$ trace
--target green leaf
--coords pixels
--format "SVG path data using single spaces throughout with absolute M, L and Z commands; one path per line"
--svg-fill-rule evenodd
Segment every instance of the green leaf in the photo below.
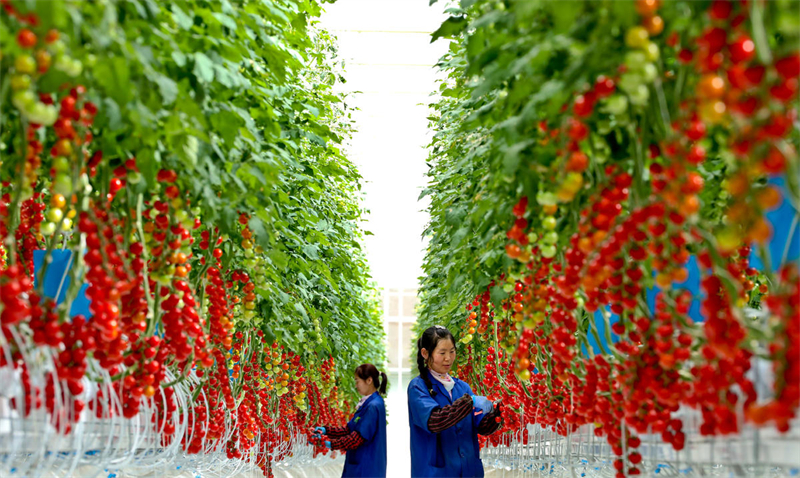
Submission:
M 268 256 L 274 265 L 281 271 L 285 271 L 288 265 L 289 260 L 288 256 L 279 250 L 273 248 L 268 254 Z
M 583 2 L 571 1 L 561 2 L 552 5 L 551 11 L 554 18 L 554 33 L 563 33 L 568 31 L 574 24 L 583 7 Z M 611 2 L 614 3 L 633 3 L 631 2 Z
M 236 30 L 237 28 L 236 22 L 231 18 L 223 13 L 216 12 L 212 14 L 221 24 L 232 30 Z
M 308 316 L 306 311 L 302 304 L 301 305 L 298 301 L 294 304 L 294 308 L 298 313 L 302 314 L 301 315 L 304 319 L 308 319 Z
M 182 53 L 183 52 L 176 50 L 174 50 L 170 53 L 172 58 L 179 67 L 183 67 L 185 66 L 187 61 L 186 59 L 186 55 Z
M 213 82 L 214 76 L 213 62 L 202 52 L 196 52 L 194 55 L 195 63 L 193 71 L 194 75 L 199 79 L 207 83 Z
M 466 27 L 468 22 L 465 17 L 449 17 L 432 35 L 431 43 L 440 38 L 453 38 L 462 31 Z
M 105 127 L 112 131 L 118 131 L 124 128 L 119 107 L 113 99 L 109 98 L 104 98 L 102 102 L 103 108 L 99 110 L 96 126 L 99 127 Z
M 160 93 L 165 105 L 169 105 L 173 103 L 177 97 L 178 91 L 177 83 L 171 79 L 161 74 L 155 74 L 153 79 L 159 87 Z
M 176 23 L 181 29 L 186 30 L 190 29 L 193 25 L 193 19 L 188 15 L 181 10 L 174 2 L 171 6 L 172 10 L 172 16 Z
M 319 260 L 318 247 L 310 244 L 308 245 L 303 246 L 303 252 L 312 260 Z
M 210 116 L 210 120 L 212 127 L 214 127 L 226 143 L 233 143 L 243 122 L 238 115 L 230 111 L 220 111 Z

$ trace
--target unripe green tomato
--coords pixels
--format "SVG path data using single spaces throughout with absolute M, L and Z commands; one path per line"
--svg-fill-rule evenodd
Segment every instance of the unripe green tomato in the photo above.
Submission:
M 141 173 L 134 171 L 135 172 L 130 172 L 127 176 L 127 182 L 130 184 L 137 184 L 142 181 L 142 177 Z
M 660 52 L 659 48 L 657 44 L 653 42 L 649 42 L 644 49 L 648 61 L 655 62 L 660 56 Z
M 56 121 L 58 114 L 57 109 L 52 105 L 46 105 L 41 102 L 36 102 L 30 110 L 28 114 L 28 118 L 31 122 L 45 126 L 51 126 Z
M 605 111 L 613 115 L 621 115 L 628 111 L 628 102 L 627 98 L 623 95 L 619 94 L 615 94 L 610 97 L 606 100 L 605 107 Z
M 73 224 L 72 220 L 68 218 L 64 218 L 63 221 L 62 225 L 62 229 L 65 231 L 69 231 L 73 228 Z
M 546 216 L 542 222 L 543 228 L 547 230 L 551 230 L 555 229 L 556 225 L 556 219 L 552 216 Z
M 96 62 L 96 56 L 93 54 L 89 54 L 86 58 L 86 65 L 90 67 L 91 67 L 95 66 Z
M 582 307 L 585 305 L 585 301 L 584 298 L 579 296 L 579 297 L 576 298 L 576 302 L 578 306 L 578 307 Z
M 628 29 L 625 36 L 625 41 L 626 45 L 632 48 L 644 48 L 647 44 L 649 40 L 649 35 L 647 31 L 644 27 L 640 26 L 635 26 Z
M 464 336 L 461 341 L 465 344 L 469 344 L 473 339 L 473 335 L 472 334 L 468 334 Z
M 64 173 L 70 169 L 70 161 L 65 157 L 61 156 L 57 156 L 53 161 L 53 168 L 58 172 Z
M 81 62 L 78 60 L 74 60 L 70 62 L 68 67 L 66 71 L 67 74 L 72 77 L 76 77 L 80 75 L 83 67 Z
M 71 180 L 68 175 L 64 174 L 57 174 L 56 178 L 53 185 L 53 189 L 55 193 L 60 194 L 67 196 L 71 195 L 73 191 L 73 185 Z
M 619 83 L 620 88 L 625 92 L 630 93 L 638 88 L 643 82 L 643 78 L 639 74 L 628 72 L 621 76 Z
M 160 275 L 155 276 L 154 278 L 156 282 L 163 286 L 167 286 L 171 284 L 171 273 L 170 276 Z
M 63 211 L 60 209 L 56 208 L 52 208 L 48 210 L 46 214 L 46 218 L 50 221 L 54 223 L 58 223 L 63 217 Z
M 547 258 L 551 258 L 555 256 L 556 252 L 556 247 L 553 245 L 543 245 L 540 249 L 540 251 L 543 257 Z
M 523 327 L 528 329 L 532 329 L 536 327 L 536 323 L 530 316 L 523 321 Z
M 513 285 L 509 284 L 505 284 L 503 287 L 504 292 L 509 293 L 513 291 L 514 287 Z
M 61 55 L 66 51 L 66 47 L 65 43 L 61 40 L 58 40 L 51 44 L 49 48 L 50 48 L 51 52 L 57 55 Z
M 646 85 L 639 85 L 637 89 L 633 91 L 629 92 L 630 100 L 632 104 L 638 106 L 642 106 L 646 105 L 649 99 L 650 92 Z
M 46 119 L 47 115 L 47 105 L 41 102 L 37 101 L 29 108 L 28 108 L 27 112 L 23 112 L 24 116 L 32 123 L 40 124 Z
M 56 60 L 53 65 L 54 68 L 58 70 L 66 73 L 69 69 L 72 63 L 72 58 L 65 54 L 57 56 Z
M 55 105 L 47 105 L 47 113 L 46 120 L 41 125 L 48 126 L 52 126 L 56 121 L 58 117 L 58 110 Z
M 51 235 L 55 232 L 56 226 L 57 225 L 52 222 L 46 222 L 40 225 L 40 232 L 44 235 Z
M 26 112 L 32 108 L 36 104 L 37 100 L 36 96 L 33 91 L 27 90 L 22 90 L 20 91 L 16 91 L 12 96 L 12 104 L 16 107 L 22 112 Z
M 658 70 L 655 65 L 651 63 L 646 63 L 641 75 L 646 83 L 651 83 L 655 80 L 658 75 Z
M 529 243 L 532 244 L 536 243 L 538 240 L 539 239 L 537 234 L 534 232 L 530 232 L 527 237 L 528 237 Z
M 254 256 L 254 254 L 252 248 L 248 249 L 244 249 L 244 256 L 247 258 L 253 258 Z
M 18 73 L 23 74 L 27 74 L 29 75 L 35 73 L 37 65 L 35 59 L 30 55 L 21 55 L 15 58 L 15 68 Z
M 555 244 L 558 240 L 558 234 L 554 231 L 550 231 L 544 235 L 542 242 L 546 245 L 550 245 Z
M 644 52 L 640 51 L 630 51 L 625 54 L 624 62 L 628 69 L 628 72 L 635 73 L 641 71 L 647 62 L 647 56 Z
M 547 191 L 541 191 L 537 193 L 536 199 L 537 203 L 543 206 L 546 205 L 553 205 L 558 204 L 559 200 L 555 193 Z
M 13 76 L 12 77 L 11 82 L 11 86 L 14 91 L 25 90 L 29 89 L 31 84 L 31 79 L 29 75 L 25 74 L 18 74 Z

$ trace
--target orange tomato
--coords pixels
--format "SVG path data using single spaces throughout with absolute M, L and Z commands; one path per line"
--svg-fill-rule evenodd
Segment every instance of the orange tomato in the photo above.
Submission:
M 61 209 L 65 207 L 66 205 L 66 200 L 64 196 L 60 194 L 54 194 L 51 198 L 50 202 L 52 207 Z
M 664 27 L 664 22 L 662 18 L 657 15 L 653 15 L 655 16 L 648 17 L 643 20 L 642 25 L 648 32 L 650 36 L 657 36 L 663 31 Z
M 781 194 L 778 189 L 773 186 L 768 186 L 759 192 L 756 199 L 760 207 L 767 210 L 772 209 L 776 207 L 780 204 L 782 199 Z
M 659 7 L 661 1 L 657 0 L 637 0 L 635 6 L 637 13 L 644 17 L 649 17 L 654 15 Z
M 698 212 L 700 208 L 700 203 L 697 195 L 692 194 L 684 197 L 683 204 L 683 210 L 686 214 L 690 215 L 694 214 Z
M 713 74 L 707 74 L 702 77 L 697 86 L 697 92 L 700 97 L 711 98 L 721 98 L 725 93 L 725 80 L 720 76 Z
M 672 281 L 680 283 L 686 281 L 688 278 L 688 272 L 686 268 L 681 267 L 676 269 L 672 272 Z
M 766 243 L 772 235 L 772 230 L 770 226 L 765 219 L 761 216 L 755 223 L 748 233 L 752 241 L 762 244 Z

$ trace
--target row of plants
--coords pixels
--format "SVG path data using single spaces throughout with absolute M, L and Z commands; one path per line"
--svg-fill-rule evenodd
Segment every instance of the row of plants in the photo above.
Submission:
M 800 405 L 800 282 L 797 269 L 798 211 L 800 205 L 797 112 L 800 69 L 798 3 L 786 1 L 606 1 L 536 2 L 517 0 L 462 0 L 432 37 L 450 39 L 449 51 L 438 64 L 448 77 L 439 86 L 440 99 L 433 107 L 427 195 L 431 200 L 418 330 L 438 323 L 460 331 L 458 375 L 492 399 L 503 398 L 505 431 L 516 431 L 526 424 L 538 424 L 566 435 L 588 424 L 613 447 L 618 477 L 641 474 L 640 434 L 655 434 L 678 451 L 686 447 L 687 434 L 679 411 L 689 408 L 701 413 L 700 435 L 726 435 L 740 432 L 745 423 L 787 431 Z M 758 395 L 750 369 L 758 361 L 768 361 L 774 375 L 771 393 Z M 490 437 L 494 443 L 509 443 L 511 434 Z
M 350 112 L 332 86 L 343 80 L 332 37 L 314 24 L 322 6 L 314 0 L 153 2 L 148 0 L 91 2 L 2 0 L 3 20 L 0 24 L 0 153 L 2 264 L 0 275 L 0 324 L 4 338 L 0 366 L 17 370 L 26 395 L 13 406 L 23 415 L 46 406 L 55 426 L 65 434 L 94 403 L 85 388 L 98 366 L 112 377 L 102 394 L 118 394 L 126 418 L 155 403 L 164 412 L 154 424 L 165 445 L 180 439 L 186 453 L 201 453 L 224 441 L 229 458 L 258 448 L 261 467 L 270 474 L 269 455 L 281 437 L 304 433 L 307 426 L 342 422 L 356 393 L 349 373 L 360 363 L 383 363 L 384 354 L 379 304 L 362 249 L 360 176 L 341 148 L 351 132 Z M 182 436 L 175 435 L 173 386 L 192 377 L 192 408 L 199 417 Z M 45 293 L 45 278 L 55 255 L 70 257 L 70 268 L 56 272 L 69 280 L 63 301 Z M 30 380 L 25 350 L 51 354 L 54 366 L 43 384 Z M 76 315 L 69 310 L 86 296 L 89 314 Z M 76 412 L 66 419 L 54 409 L 61 402 Z M 115 411 L 94 406 L 98 418 Z M 39 268 L 33 254 L 43 254 Z M 236 430 L 224 430 L 227 419 Z

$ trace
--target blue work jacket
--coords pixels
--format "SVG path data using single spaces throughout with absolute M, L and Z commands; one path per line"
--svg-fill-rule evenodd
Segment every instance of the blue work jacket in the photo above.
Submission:
M 483 464 L 479 455 L 478 426 L 484 415 L 471 413 L 455 425 L 439 433 L 432 433 L 426 425 L 433 409 L 446 407 L 465 394 L 473 395 L 470 386 L 459 379 L 453 378 L 455 383 L 452 393 L 452 399 L 443 385 L 431 376 L 431 380 L 436 396 L 432 398 L 421 377 L 417 376 L 409 383 L 408 392 L 409 424 L 410 424 L 411 474 L 412 478 L 442 477 L 453 478 L 484 477 Z
M 369 397 L 355 413 L 347 425 L 349 430 L 358 432 L 365 442 L 357 448 L 347 451 L 342 477 L 363 478 L 386 478 L 387 460 L 386 415 L 384 400 L 377 391 Z

